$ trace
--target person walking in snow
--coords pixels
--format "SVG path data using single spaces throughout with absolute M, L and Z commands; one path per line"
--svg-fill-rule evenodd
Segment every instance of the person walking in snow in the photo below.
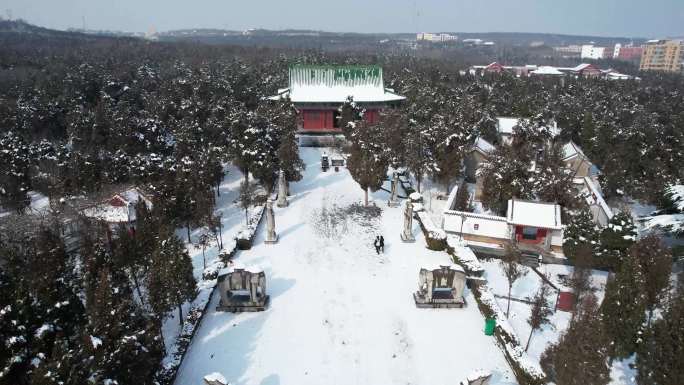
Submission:
M 379 241 L 381 252 L 384 253 L 384 238 L 381 234 L 379 237 Z
M 380 237 L 378 236 L 376 236 L 374 243 L 373 242 L 377 254 L 380 254 L 380 250 L 381 246 Z

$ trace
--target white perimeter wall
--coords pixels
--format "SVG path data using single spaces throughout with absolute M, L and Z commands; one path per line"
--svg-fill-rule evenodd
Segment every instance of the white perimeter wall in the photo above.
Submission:
M 444 212 L 444 223 L 443 227 L 446 232 L 457 233 L 461 233 L 461 231 L 466 234 L 503 239 L 510 239 L 509 227 L 505 217 L 487 216 L 450 210 Z M 465 217 L 465 221 L 461 230 L 462 219 Z M 474 229 L 477 223 L 478 230 Z

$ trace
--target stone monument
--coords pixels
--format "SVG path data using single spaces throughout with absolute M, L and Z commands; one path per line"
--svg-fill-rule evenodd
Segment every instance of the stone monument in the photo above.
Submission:
M 400 201 L 398 200 L 397 191 L 399 182 L 398 175 L 395 171 L 393 174 L 391 182 L 391 186 L 390 197 L 388 201 L 388 206 L 391 207 L 397 207 L 400 205 Z
M 413 204 L 407 200 L 405 205 L 404 216 L 404 223 L 403 230 L 400 236 L 402 241 L 408 243 L 415 242 L 415 238 L 412 232 L 413 210 Z
M 217 286 L 220 296 L 220 300 L 216 310 L 222 311 L 237 312 L 247 312 L 264 311 L 269 301 L 269 297 L 266 293 L 266 283 L 265 274 L 261 269 L 255 268 L 248 269 L 235 267 L 230 267 L 220 271 L 217 280 Z
M 270 244 L 277 243 L 278 239 L 278 235 L 275 231 L 275 221 L 273 207 L 273 201 L 269 198 L 266 203 L 266 209 L 265 207 L 266 215 L 266 236 L 265 243 Z
M 417 307 L 422 308 L 444 308 L 463 307 L 465 303 L 463 296 L 466 280 L 466 275 L 464 271 L 460 266 L 452 264 L 445 264 L 432 269 L 422 268 L 419 273 L 419 287 L 418 291 L 414 293 L 414 299 Z
M 278 190 L 277 207 L 288 207 L 287 194 L 287 183 L 285 179 L 285 175 L 283 170 L 280 170 L 279 174 L 278 183 Z

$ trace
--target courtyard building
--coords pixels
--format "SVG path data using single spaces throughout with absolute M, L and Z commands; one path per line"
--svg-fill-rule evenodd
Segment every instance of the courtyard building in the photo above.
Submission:
M 289 98 L 297 109 L 299 117 L 298 122 L 298 132 L 301 136 L 332 135 L 342 133 L 339 116 L 339 109 L 350 97 L 360 107 L 364 110 L 364 119 L 370 124 L 379 122 L 379 112 L 386 108 L 399 105 L 406 98 L 397 94 L 391 89 L 384 87 L 383 71 L 382 67 L 375 65 L 294 65 L 289 67 L 289 87 L 278 90 L 278 94 L 269 98 L 275 100 Z

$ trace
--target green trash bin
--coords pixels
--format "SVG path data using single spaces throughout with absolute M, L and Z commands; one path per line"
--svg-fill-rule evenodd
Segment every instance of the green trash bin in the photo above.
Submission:
M 485 329 L 484 331 L 485 335 L 490 336 L 494 334 L 494 330 L 496 325 L 496 319 L 494 318 L 487 318 L 485 324 Z

